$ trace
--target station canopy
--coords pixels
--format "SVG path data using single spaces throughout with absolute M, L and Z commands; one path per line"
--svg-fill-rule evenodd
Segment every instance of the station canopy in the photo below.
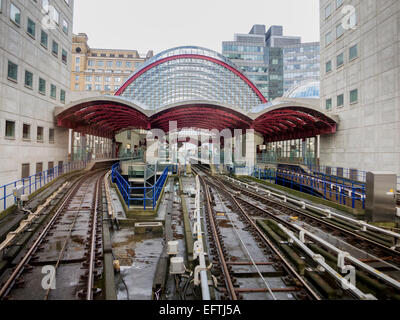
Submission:
M 290 139 L 305 138 L 336 132 L 338 119 L 327 114 L 311 99 L 297 99 L 285 98 L 277 103 L 269 103 L 257 88 L 231 61 L 214 51 L 197 47 L 179 47 L 162 52 L 148 60 L 135 71 L 113 96 L 99 96 L 77 101 L 63 108 L 56 108 L 56 118 L 58 126 L 72 129 L 80 133 L 112 138 L 116 133 L 129 129 L 161 129 L 168 133 L 170 121 L 176 121 L 178 128 L 222 129 L 254 129 L 263 135 L 266 141 L 278 141 Z

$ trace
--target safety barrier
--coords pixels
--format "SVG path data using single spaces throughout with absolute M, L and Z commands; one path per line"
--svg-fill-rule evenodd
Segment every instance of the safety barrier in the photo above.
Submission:
M 55 179 L 62 175 L 76 170 L 80 170 L 85 168 L 90 161 L 75 161 L 63 165 L 57 166 L 53 168 L 13 182 L 7 184 L 0 187 L 1 196 L 0 203 L 3 202 L 3 209 L 5 210 L 12 205 L 16 203 L 16 199 L 13 192 L 14 188 L 21 186 L 23 186 L 23 194 L 29 195 L 35 192 L 49 183 Z
M 166 167 L 160 177 L 153 186 L 149 187 L 131 187 L 129 182 L 119 173 L 120 165 L 121 164 L 117 163 L 112 166 L 112 182 L 116 184 L 129 209 L 132 201 L 143 201 L 143 207 L 145 211 L 147 207 L 147 201 L 151 201 L 153 210 L 155 209 L 158 200 L 164 186 L 166 180 L 168 176 L 169 171 L 173 172 L 175 168 Z M 143 197 L 132 197 L 132 194 L 135 194 L 134 191 L 138 191 L 143 192 Z
M 278 169 L 263 169 L 255 168 L 253 172 L 252 176 L 261 180 L 269 181 L 270 183 L 281 184 L 288 186 L 293 190 L 296 185 L 300 190 L 300 192 L 307 192 L 315 196 L 322 197 L 327 200 L 336 201 L 337 203 L 356 208 L 356 202 L 360 201 L 363 209 L 365 209 L 365 203 L 366 191 L 365 184 L 349 180 L 342 179 L 338 177 L 325 175 L 324 174 L 312 175 L 306 174 L 302 172 Z

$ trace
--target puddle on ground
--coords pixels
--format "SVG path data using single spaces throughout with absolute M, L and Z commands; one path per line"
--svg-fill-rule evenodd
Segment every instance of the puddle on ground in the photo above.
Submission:
M 148 233 L 135 235 L 133 229 L 128 227 L 112 233 L 113 251 L 115 258 L 120 260 L 121 272 L 116 278 L 117 296 L 119 300 L 127 300 L 129 294 L 129 300 L 151 300 L 153 280 L 158 261 L 163 248 L 163 234 L 156 234 Z M 122 277 L 128 289 L 128 294 L 124 284 L 121 278 Z

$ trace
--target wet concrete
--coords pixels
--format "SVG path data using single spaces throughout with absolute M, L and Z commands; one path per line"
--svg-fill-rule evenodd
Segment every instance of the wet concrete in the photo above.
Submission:
M 128 300 L 127 291 L 121 279 L 122 276 L 129 290 L 129 300 L 150 300 L 152 296 L 152 285 L 157 263 L 163 248 L 163 238 L 158 235 L 150 234 L 152 233 L 137 235 L 134 234 L 133 228 L 124 227 L 121 230 L 112 232 L 111 237 L 113 244 L 113 252 L 116 259 L 120 260 L 121 268 L 121 274 L 116 276 L 116 284 L 118 300 Z

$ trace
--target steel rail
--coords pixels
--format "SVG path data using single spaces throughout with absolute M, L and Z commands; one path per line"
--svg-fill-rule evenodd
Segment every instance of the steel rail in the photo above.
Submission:
M 318 237 L 312 234 L 311 232 L 307 231 L 303 228 L 293 224 L 289 222 L 282 218 L 276 216 L 264 209 L 258 207 L 244 199 L 239 197 L 239 200 L 247 205 L 251 206 L 260 211 L 264 212 L 276 221 L 280 223 L 285 225 L 289 230 L 298 231 L 304 231 L 307 236 L 330 250 L 331 250 L 337 254 L 342 251 L 336 247 L 326 241 L 323 241 Z M 374 276 L 381 279 L 385 282 L 394 287 L 400 290 L 400 282 L 388 276 L 369 266 L 365 263 L 358 259 L 352 256 L 345 257 L 359 267 Z
M 250 191 L 250 190 L 242 188 L 234 184 L 228 180 L 227 183 L 235 189 L 244 193 L 247 193 L 250 197 L 260 199 L 258 200 L 270 202 L 279 206 L 283 208 L 305 217 L 313 220 L 326 226 L 346 234 L 347 235 L 361 240 L 378 247 L 383 250 L 387 251 L 388 253 L 393 254 L 400 257 L 400 252 L 392 248 L 356 233 L 354 232 L 360 229 L 355 229 L 354 231 L 350 231 L 346 229 L 331 223 L 330 222 L 314 216 L 298 209 L 285 204 L 271 198 L 268 198 L 259 194 Z M 265 191 L 266 193 L 269 191 Z
M 206 200 L 207 204 L 207 209 L 209 217 L 210 224 L 213 232 L 214 240 L 216 244 L 216 250 L 217 248 L 219 258 L 225 277 L 226 286 L 233 301 L 234 300 L 238 300 L 238 298 L 229 272 L 228 265 L 225 259 L 220 240 L 218 236 L 217 230 L 213 214 L 213 210 L 211 204 L 211 197 L 207 185 L 201 176 L 198 177 L 205 191 Z
M 98 209 L 100 198 L 100 194 L 102 191 L 101 187 L 104 180 L 104 174 L 96 181 L 96 191 L 94 199 L 94 207 L 92 221 L 92 228 L 91 243 L 89 263 L 89 271 L 87 285 L 87 289 L 86 300 L 93 300 L 93 296 L 94 274 L 96 254 L 95 252 L 96 250 L 97 224 L 98 216 Z
M 233 195 L 222 185 L 218 186 L 214 185 L 224 191 L 226 195 L 232 199 L 248 222 L 253 228 L 261 238 L 272 250 L 279 258 L 283 263 L 287 269 L 295 278 L 299 280 L 299 281 L 309 294 L 316 300 L 321 300 L 321 298 L 307 283 L 301 276 L 292 266 L 276 247 L 265 234 L 256 224 L 253 220 L 245 210 L 239 203 L 236 198 L 237 197 Z M 209 183 L 213 184 L 212 182 Z
M 11 275 L 7 280 L 0 290 L 0 299 L 4 298 L 8 294 L 19 275 L 23 272 L 24 268 L 38 248 L 57 219 L 68 203 L 75 194 L 86 179 L 90 179 L 88 178 L 92 175 L 86 175 L 88 176 L 81 177 L 75 184 L 67 194 L 64 199 L 64 200 L 44 229 L 25 255 L 22 259 L 18 264 L 15 269 Z
M 62 248 L 59 254 L 56 265 L 55 266 L 55 272 L 57 272 L 57 270 L 60 264 L 62 258 L 65 252 L 67 245 L 69 239 L 70 239 L 73 229 L 74 228 L 79 214 L 82 206 L 84 197 L 83 197 L 80 204 L 79 209 L 77 210 L 72 223 L 71 223 L 67 236 L 64 241 L 63 244 Z M 44 300 L 48 300 L 49 294 L 50 296 L 50 290 L 52 289 L 48 288 Z M 85 191 L 85 195 L 86 195 L 89 188 L 88 186 Z M 88 180 L 90 179 L 89 177 Z

